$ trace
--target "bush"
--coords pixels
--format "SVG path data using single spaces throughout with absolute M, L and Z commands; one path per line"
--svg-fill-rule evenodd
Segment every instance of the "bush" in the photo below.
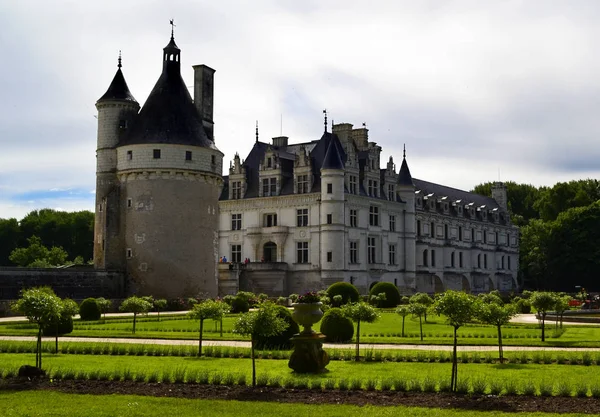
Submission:
M 525 299 L 519 299 L 515 304 L 517 311 L 522 314 L 527 314 L 531 313 L 531 304 L 529 300 Z
M 79 311 L 80 317 L 82 321 L 95 321 L 100 320 L 101 314 L 101 310 L 97 303 L 95 298 L 87 298 L 80 304 Z
M 57 336 L 58 332 L 58 336 L 70 333 L 73 331 L 73 322 L 72 317 L 68 316 L 61 316 L 57 326 L 56 324 L 49 324 L 43 327 L 42 328 L 42 332 L 44 336 Z
M 379 301 L 379 307 L 386 308 L 391 308 L 395 307 L 400 304 L 401 300 L 400 294 L 397 288 L 393 283 L 387 282 L 379 282 L 373 286 L 370 292 L 371 296 L 375 295 L 376 296 L 381 293 L 385 293 L 385 299 Z
M 237 296 L 232 300 L 231 307 L 231 312 L 234 313 L 244 313 L 248 312 L 250 308 L 250 304 L 247 298 L 238 296 Z
M 354 327 L 351 319 L 345 316 L 340 308 L 330 308 L 324 315 L 321 321 L 320 331 L 326 336 L 326 341 L 335 343 L 348 342 L 352 340 L 354 332 Z
M 293 319 L 290 310 L 283 306 L 276 306 L 277 316 L 285 320 L 288 325 L 287 329 L 278 335 L 267 337 L 257 337 L 256 342 L 256 348 L 261 350 L 272 349 L 290 349 L 292 346 L 291 337 L 299 333 L 299 326 Z
M 327 290 L 327 295 L 332 301 L 336 295 L 342 295 L 342 304 L 346 304 L 350 302 L 358 302 L 360 297 L 357 288 L 353 285 L 349 283 L 345 282 L 338 282 L 331 285 Z

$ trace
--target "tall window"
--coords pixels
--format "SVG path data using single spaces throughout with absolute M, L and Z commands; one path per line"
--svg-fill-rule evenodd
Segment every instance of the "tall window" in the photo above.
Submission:
M 274 178 L 263 178 L 263 196 L 275 196 L 276 194 L 276 178 L 272 177 Z
M 330 262 L 328 263 L 332 262 L 332 252 L 330 251 L 328 252 L 327 253 L 327 262 Z
M 236 213 L 238 214 L 232 214 L 231 217 L 231 230 L 241 230 L 242 214 L 240 213 Z
M 390 217 L 389 215 L 389 231 L 395 232 L 396 230 L 396 217 L 391 215 Z
M 370 211 L 369 224 L 372 226 L 379 226 L 379 207 L 375 206 L 370 206 Z
M 461 241 L 462 241 L 462 226 L 459 226 L 458 231 L 458 240 Z
M 484 254 L 484 269 L 487 269 L 487 254 Z
M 376 263 L 376 238 L 374 237 L 368 237 L 368 243 L 367 247 L 368 251 L 368 263 L 371 264 Z
M 417 220 L 417 232 L 416 230 L 417 236 L 421 236 L 421 221 L 419 220 Z
M 477 257 L 477 268 L 481 268 L 481 254 L 478 254 Z
M 451 255 L 451 267 L 454 268 L 455 266 L 455 252 L 452 252 Z
M 374 196 L 377 197 L 379 196 L 379 188 L 378 181 L 374 181 Z
M 308 175 L 298 175 L 297 180 L 297 193 L 300 194 L 304 193 L 308 193 Z
M 432 249 L 431 252 L 431 266 L 434 267 L 436 266 L 436 263 L 435 250 Z
M 445 224 L 444 227 L 444 238 L 447 239 L 449 238 L 449 228 L 448 224 Z
M 505 258 L 504 254 L 501 258 L 501 269 L 504 269 L 505 265 Z
M 511 270 L 511 257 L 512 256 L 508 255 L 507 260 L 507 264 L 508 270 Z
M 241 181 L 235 181 L 233 182 L 232 183 L 232 199 L 241 199 Z
M 350 227 L 357 227 L 358 222 L 357 219 L 358 219 L 357 210 L 355 209 L 350 209 Z
M 271 213 L 273 214 L 265 214 L 263 220 L 263 227 L 272 227 L 277 226 L 277 214 Z
M 392 184 L 388 184 L 388 200 L 393 201 L 395 201 L 395 186 Z
M 423 252 L 423 264 L 424 266 L 428 266 L 428 251 L 426 248 Z
M 357 177 L 353 175 L 350 175 L 349 180 L 349 190 L 351 194 L 357 194 L 358 187 L 357 184 Z
M 236 263 L 240 263 L 241 261 L 241 245 L 232 245 L 231 248 L 231 262 Z
M 326 218 L 327 220 L 327 224 L 332 224 L 332 214 L 330 213 L 328 213 Z
M 327 183 L 327 194 L 332 194 L 333 192 L 333 188 L 332 183 Z
M 463 266 L 463 253 L 461 252 L 459 252 L 459 267 L 462 268 Z
M 297 212 L 297 227 L 304 227 L 308 226 L 308 209 L 304 208 L 306 209 L 298 209 Z
M 483 232 L 483 243 L 487 243 L 487 232 L 485 229 Z
M 388 250 L 389 264 L 392 265 L 396 265 L 396 246 L 394 243 L 393 245 L 389 245 Z
M 268 168 L 272 168 L 272 159 L 273 158 L 269 157 L 267 159 L 267 166 Z
M 435 223 L 433 222 L 431 222 L 430 227 L 431 227 L 431 231 L 430 234 L 433 239 L 436 235 L 435 230 Z
M 297 255 L 296 262 L 299 263 L 308 263 L 308 242 L 297 242 Z
M 354 241 L 350 241 L 350 264 L 354 264 L 358 263 L 358 242 Z
M 471 230 L 471 241 L 474 242 L 475 242 L 475 230 L 473 227 Z
M 374 184 L 373 186 L 374 181 L 372 180 L 368 180 L 368 194 L 369 196 L 373 196 L 374 194 Z

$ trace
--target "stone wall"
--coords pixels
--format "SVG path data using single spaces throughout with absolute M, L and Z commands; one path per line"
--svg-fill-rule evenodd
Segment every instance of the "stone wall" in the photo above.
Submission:
M 0 271 L 0 300 L 13 300 L 19 298 L 19 294 L 22 289 L 43 286 L 50 286 L 60 298 L 68 297 L 76 300 L 80 300 L 90 297 L 103 297 L 113 299 L 125 298 L 128 290 L 124 274 L 117 271 L 95 270 L 89 267 L 74 267 L 61 269 L 57 268 L 24 268 L 2 267 Z

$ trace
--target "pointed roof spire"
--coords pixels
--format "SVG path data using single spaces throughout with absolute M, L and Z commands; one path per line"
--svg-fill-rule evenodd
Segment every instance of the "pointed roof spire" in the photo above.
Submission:
M 328 126 L 327 117 L 327 110 L 325 109 L 323 110 L 324 118 L 324 132 L 327 132 L 327 124 Z
M 406 148 L 404 144 L 403 155 L 403 159 L 399 174 L 398 181 L 398 186 L 408 186 L 415 187 L 406 159 Z
M 258 144 L 259 138 L 259 133 L 258 124 L 258 120 L 256 120 L 256 125 L 255 134 L 256 140 L 255 140 Z
M 171 39 L 172 40 L 174 41 L 174 28 L 176 25 L 174 23 L 174 19 L 170 19 L 170 25 L 172 26 Z
M 322 164 L 322 169 L 330 169 L 343 170 L 344 168 L 344 164 L 340 152 L 341 145 L 337 136 L 331 134 L 331 138 Z
M 123 100 L 133 102 L 137 102 L 131 93 L 125 80 L 121 69 L 122 67 L 122 61 L 121 52 L 119 49 L 118 64 L 118 69 L 107 91 L 98 101 L 107 100 Z

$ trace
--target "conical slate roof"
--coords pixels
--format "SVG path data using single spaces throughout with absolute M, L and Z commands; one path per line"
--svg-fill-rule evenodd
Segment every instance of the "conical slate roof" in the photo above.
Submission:
M 331 169 L 344 170 L 344 164 L 340 153 L 341 145 L 337 136 L 332 134 L 329 143 L 322 165 L 322 169 Z
M 120 59 L 119 61 L 119 67 L 108 89 L 104 95 L 97 101 L 99 102 L 105 100 L 123 100 L 137 103 L 137 102 L 131 93 L 128 87 L 121 69 Z
M 398 185 L 403 186 L 410 186 L 415 187 L 412 177 L 405 157 L 404 156 L 402 163 L 399 174 L 398 181 Z
M 140 112 L 139 116 L 127 138 L 121 141 L 120 145 L 124 145 L 148 143 L 160 143 L 198 146 L 215 148 L 214 144 L 208 137 L 204 129 L 201 117 L 196 108 L 180 73 L 180 51 L 172 37 L 170 42 L 163 50 L 163 71 Z

